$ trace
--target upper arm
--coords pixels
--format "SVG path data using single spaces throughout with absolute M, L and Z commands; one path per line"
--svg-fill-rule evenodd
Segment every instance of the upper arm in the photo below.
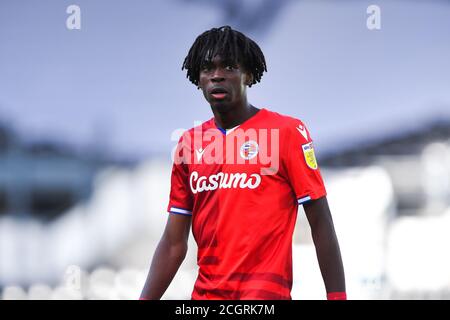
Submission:
M 313 141 L 309 132 L 302 121 L 296 119 L 291 121 L 283 128 L 281 137 L 283 142 L 281 146 L 282 162 L 282 167 L 285 176 L 289 182 L 294 193 L 298 204 L 301 205 L 309 201 L 321 198 L 326 195 L 326 190 L 314 152 Z
M 187 245 L 188 238 L 190 233 L 191 221 L 192 220 L 191 216 L 177 214 L 169 213 L 168 218 L 164 232 L 163 238 L 169 245 L 174 246 L 183 245 Z
M 307 218 L 313 232 L 320 229 L 319 227 L 325 224 L 329 226 L 333 224 L 332 222 L 332 218 L 326 196 L 324 196 L 315 200 L 311 200 L 303 204 L 303 207 Z
M 190 136 L 189 132 L 185 132 L 179 139 L 174 156 L 171 177 L 171 185 L 169 201 L 167 209 L 169 213 L 163 236 L 164 243 L 172 247 L 178 247 L 183 250 L 187 245 L 191 225 L 193 205 L 193 197 L 189 183 L 189 167 L 188 169 L 190 150 Z
M 193 195 L 190 188 L 189 177 L 189 168 L 188 164 L 190 163 L 189 157 L 190 151 L 189 147 L 190 145 L 190 135 L 187 133 L 180 138 L 175 152 L 171 175 L 171 184 L 169 200 L 167 211 L 175 214 L 192 215 L 193 205 Z

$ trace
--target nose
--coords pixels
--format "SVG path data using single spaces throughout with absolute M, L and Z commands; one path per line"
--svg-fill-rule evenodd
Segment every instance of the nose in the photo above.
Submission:
M 221 68 L 216 68 L 213 73 L 211 77 L 211 81 L 214 82 L 220 82 L 224 80 L 224 77 Z

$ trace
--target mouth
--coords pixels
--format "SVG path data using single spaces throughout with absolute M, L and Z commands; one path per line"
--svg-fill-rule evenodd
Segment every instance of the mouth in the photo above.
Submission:
M 209 91 L 210 95 L 215 99 L 218 100 L 222 100 L 226 97 L 228 93 L 227 90 L 221 87 L 215 87 L 210 90 Z

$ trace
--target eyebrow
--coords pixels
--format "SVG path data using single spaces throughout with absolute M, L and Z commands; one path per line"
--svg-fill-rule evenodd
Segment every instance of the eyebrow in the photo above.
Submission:
M 227 65 L 240 66 L 239 62 L 238 61 L 234 61 L 230 59 L 225 59 L 227 60 L 220 60 L 219 64 L 223 66 L 223 65 Z M 212 60 L 206 60 L 206 59 L 202 61 L 201 66 L 209 66 L 214 64 Z
M 233 65 L 237 66 L 239 65 L 238 61 L 234 61 L 230 59 L 226 59 L 228 60 L 224 60 L 223 59 L 222 64 L 227 65 Z

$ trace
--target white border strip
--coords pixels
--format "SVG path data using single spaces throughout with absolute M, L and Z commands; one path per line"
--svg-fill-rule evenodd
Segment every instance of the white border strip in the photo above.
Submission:
M 178 208 L 174 207 L 171 207 L 169 211 L 169 212 L 174 213 L 189 215 L 192 215 L 192 212 L 188 210 Z
M 311 197 L 310 196 L 306 196 L 302 198 L 300 198 L 296 201 L 298 201 L 298 204 L 302 204 L 307 201 L 311 200 Z

